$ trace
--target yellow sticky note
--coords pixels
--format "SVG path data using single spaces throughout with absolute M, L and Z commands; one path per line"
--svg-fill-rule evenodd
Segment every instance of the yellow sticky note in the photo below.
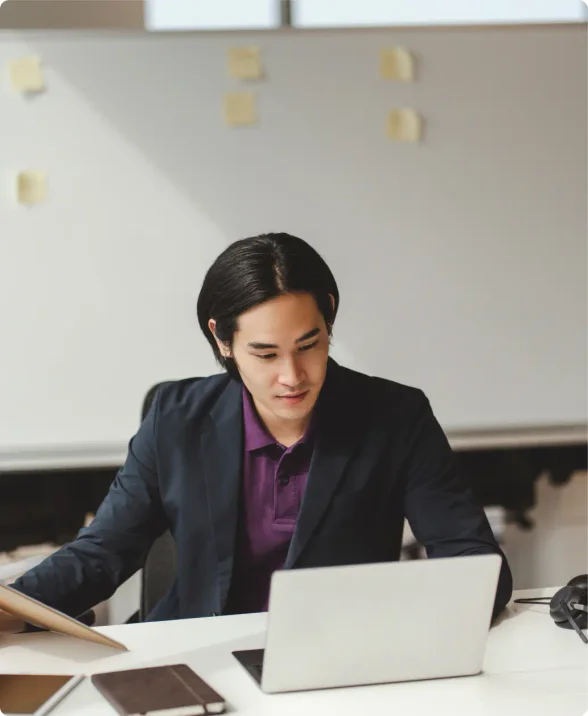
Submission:
M 417 111 L 411 108 L 404 108 L 400 109 L 395 109 L 390 111 L 388 116 L 387 129 L 388 138 L 395 141 L 414 142 L 419 142 L 422 136 L 423 124 L 422 118 Z
M 249 92 L 237 92 L 226 94 L 224 98 L 224 114 L 226 123 L 230 126 L 242 126 L 255 124 L 257 120 L 254 94 Z
M 40 58 L 32 56 L 29 57 L 23 57 L 8 62 L 8 70 L 11 82 L 15 90 L 25 93 L 28 92 L 39 92 L 46 88 Z
M 47 178 L 45 173 L 41 171 L 22 171 L 16 175 L 16 195 L 19 203 L 27 205 L 33 205 L 44 201 L 47 197 Z
M 231 77 L 239 79 L 257 79 L 261 78 L 262 74 L 260 51 L 258 47 L 254 46 L 231 47 L 228 52 L 228 70 Z
M 398 47 L 396 48 L 388 48 L 381 51 L 380 58 L 380 68 L 381 76 L 386 79 L 402 81 L 403 82 L 411 82 L 415 79 L 416 67 L 416 62 L 413 54 L 407 48 Z

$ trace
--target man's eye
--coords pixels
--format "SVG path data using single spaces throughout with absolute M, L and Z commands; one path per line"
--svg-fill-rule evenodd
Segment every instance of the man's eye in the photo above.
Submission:
M 276 354 L 274 353 L 271 353 L 267 354 L 258 354 L 257 357 L 262 360 L 270 360 L 276 357 Z
M 314 342 L 313 343 L 302 346 L 299 348 L 299 352 L 307 351 L 311 349 L 317 345 L 318 341 L 318 340 Z

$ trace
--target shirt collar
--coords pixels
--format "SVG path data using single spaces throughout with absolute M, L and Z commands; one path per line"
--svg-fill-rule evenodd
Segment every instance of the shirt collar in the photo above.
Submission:
M 261 420 L 254 405 L 252 397 L 244 385 L 242 389 L 243 399 L 244 441 L 245 449 L 247 452 L 264 448 L 270 445 L 280 444 L 268 431 Z M 313 431 L 314 415 L 309 422 L 304 434 L 297 444 L 309 442 Z

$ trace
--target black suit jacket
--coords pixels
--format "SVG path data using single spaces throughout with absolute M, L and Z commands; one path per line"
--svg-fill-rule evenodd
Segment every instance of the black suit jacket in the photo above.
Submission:
M 130 442 L 127 459 L 90 526 L 81 530 L 76 539 L 22 577 L 12 586 L 71 615 L 78 615 L 107 598 L 143 564 L 151 544 L 168 528 L 177 543 L 178 573 L 172 588 L 147 618 L 154 620 L 196 617 L 222 613 L 231 582 L 238 515 L 243 447 L 242 386 L 224 374 L 201 380 L 190 379 L 162 385 L 136 436 Z M 513 584 L 509 567 L 492 533 L 484 513 L 456 469 L 455 458 L 424 394 L 420 390 L 348 370 L 330 360 L 326 380 L 318 400 L 316 441 L 306 489 L 285 565 L 285 569 L 398 560 L 405 515 L 414 533 L 432 558 L 497 552 L 504 558 L 494 607 L 497 614 L 510 599 Z

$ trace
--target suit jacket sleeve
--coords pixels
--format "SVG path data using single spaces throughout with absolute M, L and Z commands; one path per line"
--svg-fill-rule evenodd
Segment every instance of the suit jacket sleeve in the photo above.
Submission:
M 158 487 L 154 434 L 157 417 L 158 401 L 157 397 L 140 428 L 130 443 L 127 459 L 112 484 L 108 493 L 90 526 L 81 530 L 74 541 L 65 546 L 18 579 L 12 587 L 54 608 L 75 617 L 111 596 L 117 588 L 142 566 L 152 542 L 167 528 Z
M 410 439 L 410 444 L 405 466 L 405 513 L 415 537 L 425 548 L 429 558 L 488 553 L 498 553 L 503 559 L 496 596 L 494 611 L 494 617 L 506 606 L 512 595 L 512 577 L 507 561 L 492 532 L 484 511 L 476 501 L 472 492 L 457 467 L 456 458 L 441 427 L 435 417 L 428 401 L 424 395 Z

